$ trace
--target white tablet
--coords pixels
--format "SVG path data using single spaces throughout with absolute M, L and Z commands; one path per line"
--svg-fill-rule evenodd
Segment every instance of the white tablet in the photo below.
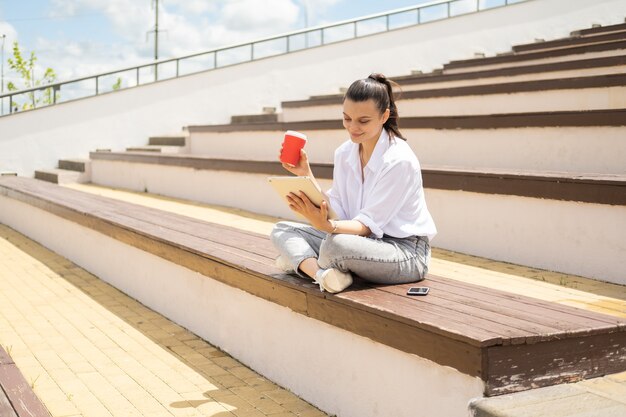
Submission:
M 316 185 L 310 177 L 306 176 L 299 176 L 295 177 L 291 176 L 276 176 L 272 177 L 268 177 L 268 181 L 283 199 L 287 202 L 286 196 L 291 192 L 296 193 L 296 194 L 300 191 L 304 192 L 307 196 L 315 205 L 319 207 L 325 198 L 321 190 Z M 329 209 L 328 218 L 334 220 L 339 218 L 330 206 L 330 202 L 327 201 Z

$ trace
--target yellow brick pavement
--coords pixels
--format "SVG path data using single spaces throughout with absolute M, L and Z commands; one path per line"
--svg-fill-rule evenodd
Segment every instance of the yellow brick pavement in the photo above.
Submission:
M 134 300 L 70 262 L 4 225 L 0 225 L 0 343 L 11 355 L 29 383 L 54 417 L 131 417 L 135 416 L 290 417 L 317 417 L 326 415 L 301 399 L 264 378 L 213 346 Z

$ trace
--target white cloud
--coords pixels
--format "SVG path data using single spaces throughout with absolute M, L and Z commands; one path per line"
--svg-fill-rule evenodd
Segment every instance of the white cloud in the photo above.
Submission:
M 229 29 L 250 32 L 266 32 L 269 30 L 276 32 L 285 30 L 292 27 L 298 21 L 299 7 L 290 0 L 239 0 L 237 1 L 228 1 L 221 11 L 221 21 L 223 25 Z
M 342 0 L 160 0 L 159 28 L 163 31 L 159 38 L 159 58 L 175 57 L 203 51 L 221 46 L 230 45 L 301 28 L 303 24 L 302 7 L 308 2 L 309 22 L 314 23 L 315 16 Z M 151 62 L 153 55 L 154 35 L 146 33 L 154 28 L 154 11 L 149 0 L 51 0 L 50 14 L 54 16 L 65 16 L 83 14 L 102 14 L 111 26 L 111 30 L 119 40 L 108 44 L 106 40 L 90 39 L 88 32 L 83 40 L 51 39 L 41 37 L 30 47 L 38 52 L 39 62 L 56 69 L 60 81 Z M 15 30 L 11 29 L 11 37 L 17 37 Z
M 168 5 L 174 5 L 184 11 L 195 13 L 204 13 L 213 12 L 217 10 L 216 2 L 207 0 L 166 0 Z

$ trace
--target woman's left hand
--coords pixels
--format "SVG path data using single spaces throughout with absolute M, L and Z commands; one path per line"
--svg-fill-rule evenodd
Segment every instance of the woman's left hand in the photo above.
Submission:
M 304 216 L 310 223 L 314 227 L 319 230 L 328 231 L 329 226 L 332 228 L 328 220 L 328 209 L 327 202 L 324 200 L 319 208 L 314 204 L 311 201 L 304 192 L 298 192 L 297 194 L 291 193 L 286 196 L 291 210 Z

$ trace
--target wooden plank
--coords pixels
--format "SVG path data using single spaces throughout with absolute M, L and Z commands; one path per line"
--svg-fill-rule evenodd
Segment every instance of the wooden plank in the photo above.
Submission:
M 620 109 L 602 110 L 566 111 L 492 114 L 484 115 L 463 115 L 441 116 L 409 117 L 402 118 L 402 129 L 493 129 L 527 127 L 569 127 L 592 126 L 626 126 L 626 109 Z M 192 133 L 213 132 L 231 132 L 272 131 L 281 132 L 285 130 L 317 131 L 322 130 L 344 130 L 340 120 L 323 120 L 321 121 L 285 122 L 275 123 L 262 123 L 234 125 L 229 124 L 225 125 L 189 126 L 188 130 Z
M 625 363 L 626 351 L 626 331 L 617 333 L 602 334 L 531 344 L 504 346 L 495 346 L 487 348 L 486 359 L 489 376 L 486 382 L 486 396 L 500 395 L 528 389 L 577 381 L 623 371 Z
M 490 301 L 495 293 L 499 296 L 501 304 L 521 313 L 526 312 L 533 315 L 527 318 L 530 320 L 536 314 L 532 312 L 532 309 L 537 307 L 545 310 L 538 315 L 545 314 L 545 319 L 563 323 L 563 330 L 571 330 L 576 326 L 586 330 L 610 327 L 622 327 L 626 324 L 626 320 L 612 316 L 569 307 L 561 304 L 543 301 L 520 295 L 494 289 L 466 283 L 452 279 L 434 275 L 429 275 L 430 282 L 437 286 L 437 283 L 445 283 L 447 291 L 462 295 L 467 294 L 474 299 Z
M 626 175 L 617 175 L 575 176 L 565 173 L 530 174 L 525 172 L 500 170 L 492 171 L 429 167 L 423 167 L 422 174 L 425 187 L 431 189 L 458 190 L 488 194 L 510 195 L 557 200 L 586 202 L 599 204 L 626 205 Z M 158 158 L 149 154 L 138 155 L 129 153 L 99 153 L 93 157 L 99 159 L 135 162 L 172 166 L 183 166 L 185 158 L 178 155 L 163 155 Z M 231 160 L 230 165 L 234 172 L 247 172 L 253 174 L 263 174 L 276 164 L 275 162 L 257 162 L 253 167 L 246 161 L 237 161 Z M 332 164 L 311 164 L 318 174 L 317 178 L 332 179 Z M 215 170 L 212 159 L 206 158 L 203 164 L 198 163 L 197 169 Z
M 13 360 L 5 350 L 0 345 L 0 366 L 3 365 L 7 365 L 14 364 L 14 362 Z
M 548 72 L 555 72 L 626 65 L 626 56 L 613 56 L 609 57 L 605 57 L 586 59 L 578 59 L 566 61 L 526 65 L 522 65 L 510 67 L 471 71 L 458 73 L 447 74 L 439 73 L 435 74 L 431 73 L 396 77 L 393 80 L 404 86 L 408 86 L 416 84 L 433 83 L 450 81 L 471 80 L 486 78 L 511 76 L 527 74 L 544 74 Z
M 13 407 L 18 417 L 49 417 L 50 415 L 48 411 L 35 394 L 17 367 L 14 364 L 10 365 L 4 365 L 0 366 L 0 384 L 6 395 Z
M 476 319 L 483 319 L 489 328 L 498 329 L 509 337 L 503 339 L 503 343 L 524 343 L 527 339 L 549 337 L 562 332 L 554 321 L 545 320 L 541 324 L 524 316 L 499 305 L 500 298 L 495 293 L 489 301 L 474 300 L 470 297 L 458 296 L 447 292 L 447 288 L 441 285 L 437 286 L 432 280 L 428 279 L 416 285 L 422 285 L 437 289 L 436 291 L 432 291 L 425 297 L 420 297 L 420 302 L 432 308 L 443 308 L 448 311 L 448 317 L 463 320 L 471 326 Z M 381 292 L 387 292 L 411 303 L 415 302 L 415 297 L 407 296 L 406 292 L 411 285 L 382 287 Z
M 35 197 L 40 196 L 55 204 L 62 205 L 72 204 L 74 209 L 86 214 L 95 210 L 102 215 L 109 213 L 117 213 L 124 216 L 133 217 L 147 224 L 151 222 L 155 227 L 186 232 L 190 235 L 202 237 L 212 242 L 218 242 L 221 246 L 243 249 L 251 253 L 261 253 L 273 259 L 278 255 L 270 246 L 266 245 L 267 237 L 252 232 L 242 233 L 237 229 L 226 226 L 217 225 L 175 214 L 99 196 L 94 196 L 78 191 L 64 188 L 52 189 L 37 184 L 21 191 Z
M 586 37 L 571 37 L 540 42 L 531 43 L 519 45 L 513 45 L 512 50 L 517 53 L 520 52 L 524 52 L 542 50 L 550 48 L 557 48 L 577 45 L 598 43 L 602 42 L 626 39 L 626 31 L 616 31 L 616 32 L 592 36 Z
M 198 254 L 189 250 L 173 247 L 171 243 L 160 241 L 155 238 L 122 228 L 100 218 L 95 217 L 25 194 L 21 194 L 16 191 L 10 191 L 0 186 L 2 193 L 7 193 L 9 197 L 22 201 L 61 217 L 97 231 L 122 242 L 159 256 L 224 283 L 239 288 L 252 294 L 287 307 L 298 312 L 306 313 L 306 303 L 304 292 L 317 292 L 312 284 L 303 284 L 300 279 L 279 273 L 277 269 L 259 264 L 257 270 L 245 270 L 240 267 L 236 268 L 226 264 L 221 258 L 217 259 L 208 258 L 206 253 Z M 216 250 L 213 254 L 228 256 Z M 261 279 L 250 279 L 254 277 Z
M 378 316 L 389 318 L 426 331 L 477 346 L 488 346 L 502 343 L 503 338 L 512 337 L 509 333 L 511 329 L 505 326 L 496 326 L 491 322 L 475 318 L 450 317 L 448 309 L 424 304 L 419 299 L 411 300 L 404 300 L 397 297 L 386 296 L 375 288 L 361 288 L 353 286 L 349 289 L 334 295 L 328 295 L 326 297 L 353 309 L 365 311 Z
M 597 44 L 574 46 L 567 47 L 555 50 L 534 52 L 516 55 L 506 55 L 472 59 L 460 60 L 455 60 L 443 65 L 444 70 L 449 69 L 467 68 L 469 67 L 505 63 L 516 62 L 520 62 L 537 59 L 552 58 L 563 56 L 582 54 L 593 52 L 612 51 L 626 49 L 626 41 L 622 40 L 607 42 Z
M 412 353 L 440 364 L 447 365 L 467 374 L 484 378 L 482 366 L 482 359 L 481 348 L 420 329 L 374 314 L 356 310 L 342 303 L 330 303 L 318 297 L 308 297 L 308 306 L 309 316 L 354 333 L 382 343 L 408 353 Z
M 17 417 L 17 415 L 10 402 L 7 397 L 6 393 L 4 391 L 0 385 L 0 416 L 3 417 Z
M 626 23 L 618 23 L 620 24 L 609 25 L 589 28 L 576 31 L 572 32 L 572 35 L 585 36 L 590 36 L 588 35 L 594 36 L 600 33 L 603 33 L 617 31 L 622 31 L 626 30 Z

